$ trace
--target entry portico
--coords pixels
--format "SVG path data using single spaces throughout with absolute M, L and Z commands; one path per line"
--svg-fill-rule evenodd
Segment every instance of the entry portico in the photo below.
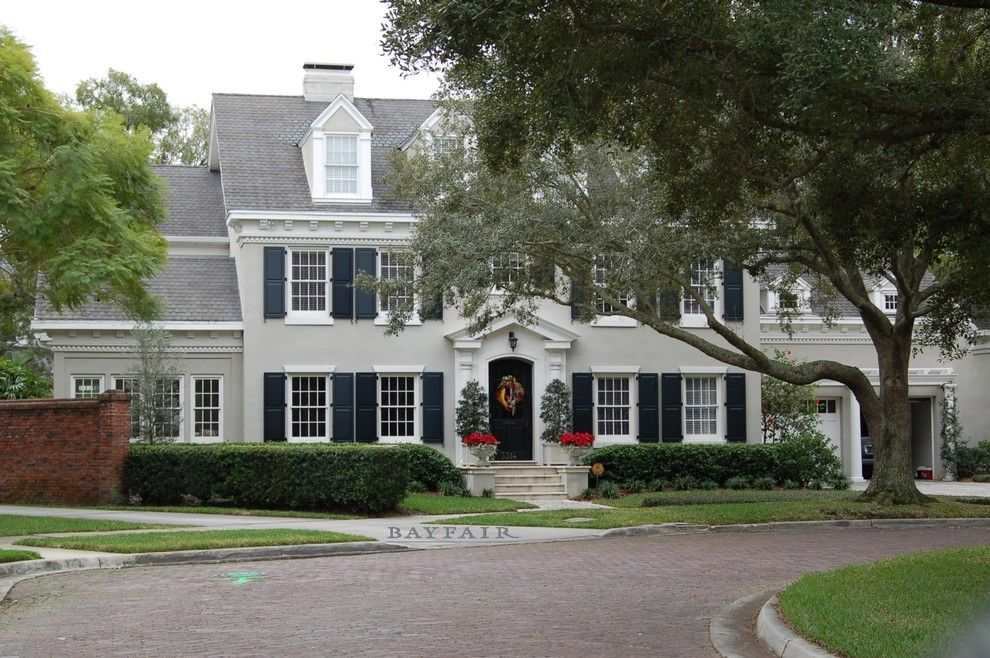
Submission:
M 566 381 L 567 355 L 579 334 L 539 317 L 531 324 L 525 325 L 515 316 L 506 316 L 495 321 L 480 333 L 472 333 L 465 328 L 446 334 L 453 347 L 455 382 L 455 399 L 459 398 L 461 391 L 470 380 L 478 380 L 485 388 L 491 400 L 493 393 L 489 375 L 492 364 L 511 359 L 527 362 L 532 366 L 531 390 L 526 392 L 534 420 L 530 425 L 531 431 L 532 459 L 544 464 L 543 446 L 538 439 L 544 429 L 539 418 L 539 403 L 548 383 L 556 379 Z M 473 463 L 474 459 L 458 441 L 455 448 L 455 461 L 459 464 Z

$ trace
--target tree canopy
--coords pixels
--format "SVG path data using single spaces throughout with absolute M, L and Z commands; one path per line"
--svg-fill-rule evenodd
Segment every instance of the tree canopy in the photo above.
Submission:
M 149 131 L 156 146 L 151 158 L 158 164 L 206 165 L 209 131 L 209 112 L 196 106 L 176 107 L 170 105 L 166 94 L 157 83 L 141 83 L 129 73 L 110 69 L 105 78 L 90 78 L 77 84 L 75 102 L 82 108 L 114 112 L 122 117 L 126 128 L 132 132 L 143 125 Z
M 483 319 L 493 308 L 484 298 L 485 267 L 501 252 L 515 250 L 527 256 L 531 270 L 498 305 L 542 296 L 576 304 L 585 318 L 605 311 L 632 317 L 721 361 L 802 385 L 824 378 L 844 382 L 859 398 L 877 448 L 877 463 L 869 493 L 904 502 L 918 499 L 911 477 L 907 371 L 915 341 L 933 345 L 949 356 L 965 351 L 973 313 L 988 306 L 990 230 L 990 12 L 983 2 L 875 2 L 806 0 L 784 3 L 695 0 L 673 3 L 632 0 L 546 2 L 511 0 L 481 4 L 467 0 L 441 3 L 391 0 L 383 46 L 401 68 L 443 71 L 447 98 L 470 101 L 470 138 L 478 146 L 446 159 L 422 154 L 397 165 L 398 190 L 424 217 L 415 242 L 435 273 L 424 276 L 424 285 L 445 290 L 470 318 Z M 855 307 L 875 345 L 881 373 L 879 391 L 852 365 L 825 359 L 788 365 L 772 359 L 707 304 L 704 285 L 692 286 L 688 272 L 698 257 L 721 257 L 785 289 L 799 276 L 811 278 L 826 300 L 843 300 Z M 693 297 L 716 335 L 710 340 L 664 317 L 665 288 Z M 593 295 L 571 300 L 545 274 L 555 266 Z M 898 312 L 891 318 L 877 305 L 873 291 L 878 281 L 896 291 Z M 600 258 L 610 274 L 605 282 L 591 276 Z
M 129 133 L 120 117 L 112 113 L 66 110 L 41 83 L 34 61 L 27 47 L 0 26 L 0 305 L 3 309 L 5 338 L 24 335 L 34 306 L 39 274 L 44 278 L 46 298 L 58 309 L 74 307 L 93 299 L 116 303 L 139 316 L 151 316 L 158 305 L 145 289 L 144 283 L 165 261 L 165 243 L 155 228 L 166 215 L 159 180 L 150 168 L 148 158 L 153 147 L 145 127 Z

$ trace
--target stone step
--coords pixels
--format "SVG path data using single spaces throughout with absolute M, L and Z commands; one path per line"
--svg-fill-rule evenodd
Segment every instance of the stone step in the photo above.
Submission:
M 504 493 L 510 497 L 530 495 L 549 494 L 566 494 L 566 491 L 562 483 L 557 485 L 509 485 L 497 486 L 495 493 L 500 494 Z
M 524 502 L 546 500 L 567 500 L 568 498 L 566 493 L 562 492 L 527 494 L 523 495 L 521 494 L 499 493 L 497 492 L 493 495 L 497 498 L 507 498 Z
M 550 476 L 559 477 L 556 467 L 516 467 L 514 468 L 502 467 L 493 468 L 496 477 L 515 476 Z
M 561 478 L 558 474 L 548 475 L 503 475 L 495 474 L 495 480 L 496 486 L 507 484 L 557 484 L 561 482 Z

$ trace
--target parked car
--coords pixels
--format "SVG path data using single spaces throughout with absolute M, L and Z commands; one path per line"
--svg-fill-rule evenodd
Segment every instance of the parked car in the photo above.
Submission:
M 874 464 L 874 454 L 872 442 L 869 436 L 861 436 L 862 456 L 862 471 L 864 479 L 870 479 L 872 476 Z

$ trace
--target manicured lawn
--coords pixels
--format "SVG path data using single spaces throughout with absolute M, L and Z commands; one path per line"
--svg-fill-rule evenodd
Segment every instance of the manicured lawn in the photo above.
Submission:
M 176 527 L 173 525 L 146 524 L 104 520 L 92 520 L 75 518 L 14 515 L 0 515 L 0 537 L 6 537 L 46 533 L 89 532 L 144 529 L 153 528 Z
M 119 511 L 140 511 L 182 513 L 213 514 L 243 516 L 254 516 L 340 520 L 361 518 L 359 515 L 316 511 L 252 509 L 217 506 L 174 506 L 133 505 L 129 506 L 103 506 L 98 508 Z
M 806 637 L 834 651 L 851 658 L 883 657 L 895 658 L 946 654 L 959 631 L 984 612 L 990 597 L 990 545 L 971 548 L 944 550 L 908 556 L 806 576 L 790 586 L 780 596 L 780 608 L 786 619 Z
M 885 507 L 851 501 L 855 494 L 845 493 L 831 498 L 803 500 L 776 500 L 748 503 L 680 504 L 656 507 L 636 508 L 561 510 L 538 512 L 487 514 L 450 519 L 445 522 L 515 526 L 598 528 L 598 529 L 678 522 L 714 525 L 836 519 L 990 517 L 990 505 L 969 504 L 942 498 L 929 505 Z M 571 522 L 565 519 L 581 516 L 592 520 Z
M 409 493 L 400 505 L 403 512 L 422 514 L 448 514 L 494 512 L 512 511 L 522 509 L 535 508 L 533 504 L 501 498 L 447 496 L 425 493 Z
M 156 532 L 65 537 L 31 537 L 16 542 L 20 545 L 119 553 L 141 553 L 226 548 L 365 541 L 373 541 L 368 537 L 332 532 L 309 530 L 275 529 L 259 530 L 231 530 Z
M 40 555 L 37 553 L 32 551 L 24 550 L 0 549 L 0 563 L 4 563 L 27 560 L 40 559 Z
M 592 502 L 613 507 L 633 508 L 642 507 L 645 499 L 661 500 L 665 505 L 711 504 L 718 503 L 745 503 L 816 500 L 840 500 L 854 497 L 857 493 L 845 491 L 800 489 L 792 490 L 746 490 L 717 489 L 709 490 L 667 491 L 632 494 L 616 499 L 597 499 Z

